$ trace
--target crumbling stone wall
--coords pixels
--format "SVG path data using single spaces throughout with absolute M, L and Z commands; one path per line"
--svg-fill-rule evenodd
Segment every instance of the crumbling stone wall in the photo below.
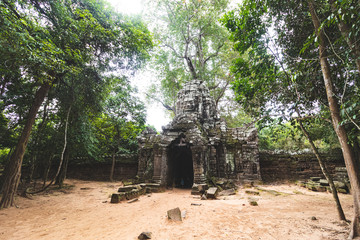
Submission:
M 192 164 L 193 177 L 192 182 L 198 184 L 204 183 L 207 177 L 215 177 L 245 179 L 261 179 L 260 173 L 258 143 L 257 131 L 254 126 L 243 128 L 228 129 L 225 122 L 219 118 L 214 101 L 205 85 L 200 80 L 195 80 L 186 84 L 182 90 L 180 90 L 177 96 L 175 117 L 171 123 L 163 127 L 163 133 L 158 135 L 149 128 L 138 138 L 140 150 L 139 154 L 138 177 L 142 180 L 154 181 L 164 185 L 172 185 L 174 173 L 178 169 L 173 169 L 172 161 L 189 161 L 189 159 L 177 159 L 182 152 L 190 152 Z
M 318 162 L 314 154 L 310 152 L 306 153 L 293 154 L 282 152 L 284 153 L 279 153 L 268 151 L 261 151 L 259 157 L 260 155 L 260 164 L 261 174 L 263 181 L 268 182 L 276 181 L 293 180 L 306 180 L 312 177 L 322 177 L 323 175 Z M 341 150 L 321 154 L 327 165 L 329 171 L 335 178 L 335 168 L 345 166 Z

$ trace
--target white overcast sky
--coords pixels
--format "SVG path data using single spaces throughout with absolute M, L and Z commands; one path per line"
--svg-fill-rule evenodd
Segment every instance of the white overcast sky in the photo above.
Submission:
M 167 116 L 166 116 L 164 107 L 159 103 L 148 103 L 145 98 L 145 92 L 152 82 L 156 81 L 155 76 L 148 71 L 142 71 L 135 75 L 131 80 L 132 84 L 138 88 L 139 92 L 139 96 L 145 104 L 147 108 L 147 124 L 154 126 L 160 133 L 161 127 L 169 123 L 172 120 Z M 141 14 L 144 9 L 144 2 L 147 0 L 107 0 L 115 9 L 117 11 L 127 14 Z M 240 0 L 231 0 L 231 7 L 242 1 Z

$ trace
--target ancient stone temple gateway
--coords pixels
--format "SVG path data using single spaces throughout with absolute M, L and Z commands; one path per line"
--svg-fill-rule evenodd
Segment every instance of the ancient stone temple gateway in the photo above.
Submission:
M 219 118 L 215 105 L 214 99 L 210 96 L 208 88 L 199 80 L 194 80 L 187 83 L 179 92 L 177 96 L 176 109 L 175 117 L 172 122 L 163 128 L 163 132 L 160 136 L 150 129 L 148 129 L 138 138 L 140 147 L 139 153 L 138 174 L 141 180 L 152 180 L 164 186 L 191 187 L 194 183 L 197 184 L 205 183 L 207 177 L 212 177 L 255 180 L 256 179 L 260 180 L 259 156 L 257 130 L 253 127 L 249 128 L 242 128 L 228 129 L 225 122 Z

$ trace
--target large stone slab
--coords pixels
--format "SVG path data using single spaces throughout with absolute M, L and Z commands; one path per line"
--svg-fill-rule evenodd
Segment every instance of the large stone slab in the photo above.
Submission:
M 236 193 L 237 192 L 233 189 L 226 189 L 228 190 L 224 190 L 219 193 L 219 196 L 226 196 L 235 195 Z
M 129 192 L 133 190 L 134 189 L 138 189 L 138 186 L 134 185 L 127 185 L 129 186 L 124 186 L 119 188 L 118 191 L 119 192 Z

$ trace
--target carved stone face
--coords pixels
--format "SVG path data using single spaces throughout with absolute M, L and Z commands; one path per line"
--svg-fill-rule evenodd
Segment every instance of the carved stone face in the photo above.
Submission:
M 196 99 L 191 98 L 184 102 L 184 112 L 192 112 L 196 111 L 196 105 L 198 105 L 198 103 L 194 100 Z

